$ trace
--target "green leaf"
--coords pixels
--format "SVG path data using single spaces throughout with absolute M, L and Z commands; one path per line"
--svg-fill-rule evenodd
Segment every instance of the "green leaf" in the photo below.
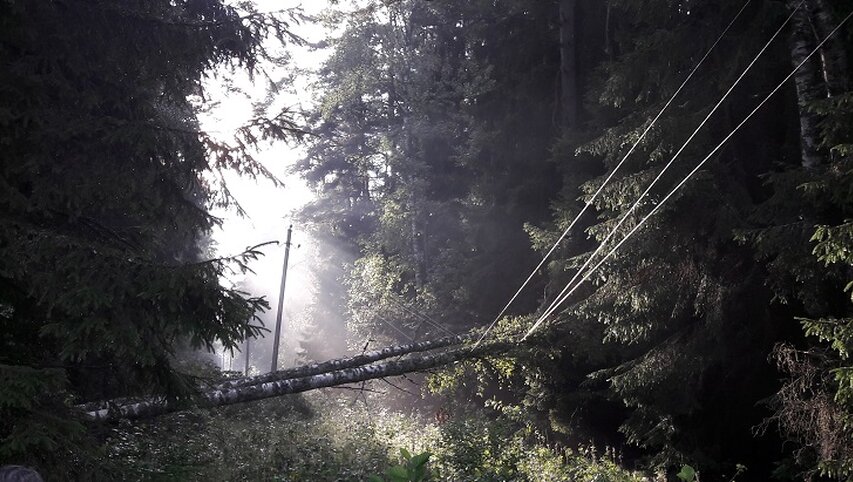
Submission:
M 681 470 L 677 475 L 678 478 L 686 482 L 691 482 L 695 481 L 696 477 L 696 472 L 694 468 L 689 465 L 684 465 Z
M 428 452 L 424 452 L 411 458 L 409 462 L 409 466 L 415 468 L 425 465 L 428 461 L 431 455 L 432 454 Z
M 393 466 L 386 470 L 386 474 L 392 481 L 407 482 L 409 481 L 408 472 L 404 467 L 400 466 Z

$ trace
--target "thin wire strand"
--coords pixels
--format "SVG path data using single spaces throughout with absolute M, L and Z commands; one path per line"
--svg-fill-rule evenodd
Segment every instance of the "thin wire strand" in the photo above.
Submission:
M 381 321 L 399 333 L 411 342 L 415 342 L 414 338 L 397 327 L 384 318 L 380 316 L 379 317 L 380 321 Z
M 596 271 L 633 235 L 643 226 L 648 219 L 652 216 L 715 154 L 773 97 L 796 73 L 812 56 L 819 51 L 822 47 L 853 15 L 852 10 L 817 46 L 741 121 L 716 147 L 689 172 L 644 218 L 625 235 L 622 240 L 607 253 L 593 268 L 586 272 L 576 286 L 560 299 L 559 304 L 563 303 L 572 293 Z M 542 320 L 539 320 L 525 335 L 521 341 L 523 341 L 538 327 Z
M 424 314 L 419 311 L 412 308 L 406 306 L 403 302 L 396 300 L 393 295 L 387 299 L 389 299 L 399 307 L 411 314 L 419 318 L 434 327 L 452 336 L 458 336 L 457 334 L 445 327 L 428 315 Z
M 577 271 L 571 279 L 534 324 L 535 328 L 546 318 L 552 314 L 564 300 L 566 294 L 578 278 L 604 248 L 610 240 L 638 207 L 679 157 L 730 95 L 773 42 L 784 29 L 806 0 L 802 1 L 794 10 L 754 57 L 744 70 L 700 123 L 675 154 L 657 175 L 640 196 L 620 219 L 616 226 L 611 229 L 605 238 Z
M 475 349 L 492 330 L 497 322 L 506 312 L 539 270 L 547 261 L 559 245 L 568 235 L 581 218 L 591 206 L 606 186 L 620 169 L 629 157 L 635 150 L 688 83 L 728 32 L 752 0 L 747 0 L 720 35 L 695 66 L 663 107 L 644 130 L 613 170 L 609 174 L 590 199 L 586 201 L 584 206 L 535 268 L 531 272 L 527 278 L 483 333 L 474 346 Z
M 410 341 L 414 342 L 414 337 L 406 333 L 401 329 L 394 324 L 387 320 L 385 317 L 378 313 L 376 313 L 376 317 L 402 335 Z

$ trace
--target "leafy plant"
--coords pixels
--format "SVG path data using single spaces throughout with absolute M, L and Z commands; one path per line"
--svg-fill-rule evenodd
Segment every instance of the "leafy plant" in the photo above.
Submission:
M 684 465 L 681 470 L 678 474 L 676 474 L 679 479 L 685 482 L 698 482 L 698 475 L 696 471 L 692 466 L 688 465 Z
M 106 457 L 98 461 L 114 476 L 97 479 L 148 480 L 282 480 L 295 481 L 334 480 L 344 482 L 452 481 L 457 482 L 539 481 L 570 482 L 639 482 L 647 479 L 619 467 L 617 455 L 607 451 L 603 455 L 592 450 L 558 452 L 544 445 L 542 438 L 529 436 L 529 430 L 507 421 L 505 414 L 490 419 L 473 410 L 469 416 L 437 426 L 412 417 L 372 406 L 354 405 L 344 397 L 332 401 L 313 392 L 299 396 L 285 397 L 211 411 L 186 412 L 162 417 L 155 422 L 122 423 L 105 444 Z
M 401 448 L 400 452 L 403 460 L 402 464 L 393 466 L 386 470 L 385 474 L 388 482 L 420 482 L 430 480 L 430 475 L 426 465 L 432 455 L 428 452 L 426 452 L 413 456 L 405 448 Z M 371 482 L 383 482 L 387 480 L 375 475 L 368 479 Z

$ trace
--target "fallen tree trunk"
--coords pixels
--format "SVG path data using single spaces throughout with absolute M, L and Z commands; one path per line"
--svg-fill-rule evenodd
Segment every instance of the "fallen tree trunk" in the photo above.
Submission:
M 358 366 L 305 376 L 274 380 L 231 388 L 215 389 L 204 392 L 200 397 L 192 401 L 167 399 L 166 397 L 157 397 L 120 406 L 83 411 L 85 416 L 94 421 L 108 421 L 122 419 L 138 419 L 196 407 L 204 407 L 208 408 L 252 401 L 288 394 L 293 394 L 315 389 L 342 385 L 369 380 L 401 375 L 446 365 L 459 361 L 504 353 L 519 345 L 513 341 L 498 341 L 473 348 L 469 346 L 456 347 L 439 353 L 408 357 L 403 359 Z
M 427 351 L 460 344 L 475 338 L 469 334 L 431 340 L 403 345 L 392 346 L 346 358 L 336 359 L 277 371 L 251 377 L 246 377 L 228 381 L 215 386 L 214 389 L 228 389 L 260 384 L 271 381 L 292 378 L 305 377 L 337 370 L 356 367 L 383 360 L 391 357 Z
M 273 381 L 310 376 L 323 373 L 366 365 L 372 363 L 396 356 L 406 355 L 458 345 L 476 338 L 470 333 L 457 336 L 430 340 L 403 345 L 398 345 L 368 352 L 359 355 L 285 369 L 256 376 L 240 378 L 221 383 L 211 387 L 205 387 L 201 390 L 225 390 L 260 384 Z M 93 412 L 118 408 L 128 405 L 147 401 L 146 397 L 125 397 L 116 399 L 88 402 L 76 407 L 85 412 Z

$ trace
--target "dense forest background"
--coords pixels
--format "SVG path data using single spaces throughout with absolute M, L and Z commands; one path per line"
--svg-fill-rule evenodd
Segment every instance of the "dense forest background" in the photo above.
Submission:
M 598 480 L 632 480 L 617 465 L 666 480 L 687 463 L 714 480 L 851 480 L 853 476 L 853 314 L 853 188 L 850 53 L 853 49 L 850 0 L 716 2 L 700 0 L 431 0 L 337 2 L 319 19 L 300 19 L 296 12 L 257 13 L 250 4 L 228 6 L 214 0 L 33 2 L 0 0 L 0 184 L 0 461 L 33 465 L 59 479 L 108 468 L 112 426 L 83 422 L 75 405 L 104 399 L 157 394 L 191 402 L 200 385 L 221 376 L 193 361 L 215 344 L 236 350 L 264 330 L 257 318 L 268 302 L 220 282 L 224 272 L 246 270 L 260 251 L 222 259 L 210 249 L 211 207 L 234 204 L 221 173 L 227 170 L 273 179 L 281 173 L 256 161 L 251 152 L 265 141 L 300 141 L 308 154 L 292 169 L 309 183 L 317 195 L 298 220 L 330 248 L 317 258 L 318 298 L 301 346 L 304 360 L 323 359 L 325 319 L 347 320 L 354 353 L 367 338 L 378 348 L 486 328 L 587 203 L 591 205 L 487 338 L 513 341 L 514 349 L 434 371 L 424 381 L 433 390 L 419 407 L 439 407 L 452 422 L 434 445 L 447 449 L 434 468 L 445 480 L 546 480 L 513 459 L 489 473 L 489 458 L 452 459 L 466 439 L 499 432 L 520 454 L 544 451 L 607 446 L 617 452 Z M 332 52 L 317 73 L 315 109 L 300 116 L 258 104 L 255 117 L 226 143 L 200 130 L 196 116 L 205 105 L 204 80 L 216 67 L 249 72 L 275 92 L 277 80 L 265 76 L 264 64 L 285 65 L 288 59 L 268 47 L 301 42 L 288 29 L 296 21 L 324 22 L 335 33 L 323 46 Z M 598 261 L 654 209 L 653 215 L 524 343 L 515 344 L 591 256 Z M 251 411 L 281 418 L 288 402 L 220 413 L 212 427 L 246 435 L 212 444 L 268 445 L 252 435 L 264 433 Z M 667 193 L 752 112 L 800 62 L 801 67 L 673 197 Z M 632 148 L 621 169 L 593 200 L 598 187 Z M 397 393 L 394 407 L 422 397 Z M 678 87 L 715 44 L 682 91 Z M 632 207 L 659 174 L 646 199 Z M 576 471 L 562 480 L 586 480 Z

